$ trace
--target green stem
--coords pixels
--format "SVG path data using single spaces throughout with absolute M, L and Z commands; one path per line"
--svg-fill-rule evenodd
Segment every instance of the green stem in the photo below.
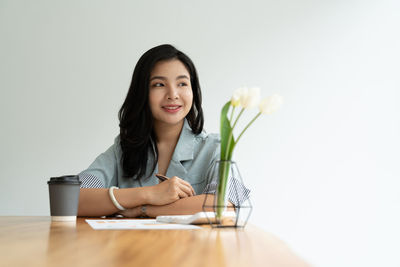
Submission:
M 220 160 L 219 171 L 219 182 L 217 194 L 217 208 L 216 215 L 218 222 L 221 219 L 224 205 L 226 205 L 225 200 L 227 182 L 226 182 L 229 174 L 230 166 L 231 154 L 227 154 L 231 151 L 230 146 L 235 146 L 235 140 L 233 140 L 233 144 L 231 144 L 231 139 L 233 139 L 233 131 L 239 119 L 244 111 L 244 108 L 242 108 L 235 121 L 233 125 L 229 134 L 228 142 L 226 148 L 225 158 Z M 236 107 L 233 107 L 230 120 L 229 121 L 230 125 L 232 123 L 234 108 Z
M 231 155 L 228 155 L 229 150 L 231 143 L 231 139 L 233 135 L 233 130 L 235 127 L 238 121 L 238 120 L 241 116 L 244 111 L 244 108 L 242 108 L 235 121 L 232 127 L 229 135 L 228 142 L 226 148 L 226 154 L 225 152 L 226 158 L 222 160 L 231 160 Z M 234 145 L 236 143 L 238 143 L 234 141 Z M 231 121 L 230 122 L 231 124 Z
M 249 127 L 262 113 L 260 111 L 247 125 L 244 129 L 240 134 L 237 139 L 234 145 L 236 145 L 240 139 L 243 134 Z
M 225 161 L 223 160 L 219 162 L 219 173 L 220 181 L 218 185 L 217 204 L 216 211 L 217 209 L 216 216 L 218 221 L 220 222 L 221 217 L 222 219 L 222 214 L 226 205 L 225 200 L 226 192 L 226 188 L 227 184 L 226 181 L 228 177 L 230 168 L 230 161 Z
M 232 127 L 232 131 L 233 130 L 237 123 L 240 117 L 244 111 L 244 108 L 242 108 L 235 121 Z
M 230 119 L 229 121 L 231 122 L 232 121 L 235 109 L 235 106 L 233 106 Z

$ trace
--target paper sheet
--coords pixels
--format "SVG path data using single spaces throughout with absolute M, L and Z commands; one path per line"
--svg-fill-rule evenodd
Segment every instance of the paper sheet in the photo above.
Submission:
M 160 223 L 153 219 L 129 219 L 107 220 L 96 220 L 86 219 L 86 221 L 93 229 L 98 230 L 156 230 L 175 229 L 173 230 L 181 229 L 185 230 L 186 229 L 201 229 L 201 227 L 193 225 L 176 224 Z

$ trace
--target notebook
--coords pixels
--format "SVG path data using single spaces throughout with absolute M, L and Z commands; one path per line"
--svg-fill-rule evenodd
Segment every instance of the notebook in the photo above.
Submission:
M 169 215 L 157 216 L 156 219 L 157 222 L 168 223 L 189 224 L 210 224 L 209 219 L 213 223 L 215 223 L 215 213 L 213 212 L 198 212 L 198 213 L 191 215 Z M 230 219 L 233 223 L 236 218 L 236 213 L 233 211 L 227 211 L 223 213 L 223 219 Z

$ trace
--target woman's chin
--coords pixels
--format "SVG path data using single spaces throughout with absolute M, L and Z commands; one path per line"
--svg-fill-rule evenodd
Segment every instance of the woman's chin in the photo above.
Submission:
M 172 116 L 165 118 L 161 118 L 155 121 L 161 124 L 170 125 L 175 125 L 182 124 L 185 118 L 186 117 L 179 116 L 175 116 L 173 118 Z

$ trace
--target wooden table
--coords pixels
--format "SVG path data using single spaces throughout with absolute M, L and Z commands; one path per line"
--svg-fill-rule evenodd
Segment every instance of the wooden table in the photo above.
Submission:
M 75 224 L 52 222 L 50 217 L 4 217 L 0 218 L 0 266 L 140 266 L 191 266 L 189 267 L 204 266 L 210 267 L 215 266 L 310 266 L 297 256 L 281 241 L 274 236 L 248 224 L 245 229 L 213 229 L 209 227 L 205 227 L 199 230 L 94 230 L 85 222 L 85 218 L 79 218 Z

